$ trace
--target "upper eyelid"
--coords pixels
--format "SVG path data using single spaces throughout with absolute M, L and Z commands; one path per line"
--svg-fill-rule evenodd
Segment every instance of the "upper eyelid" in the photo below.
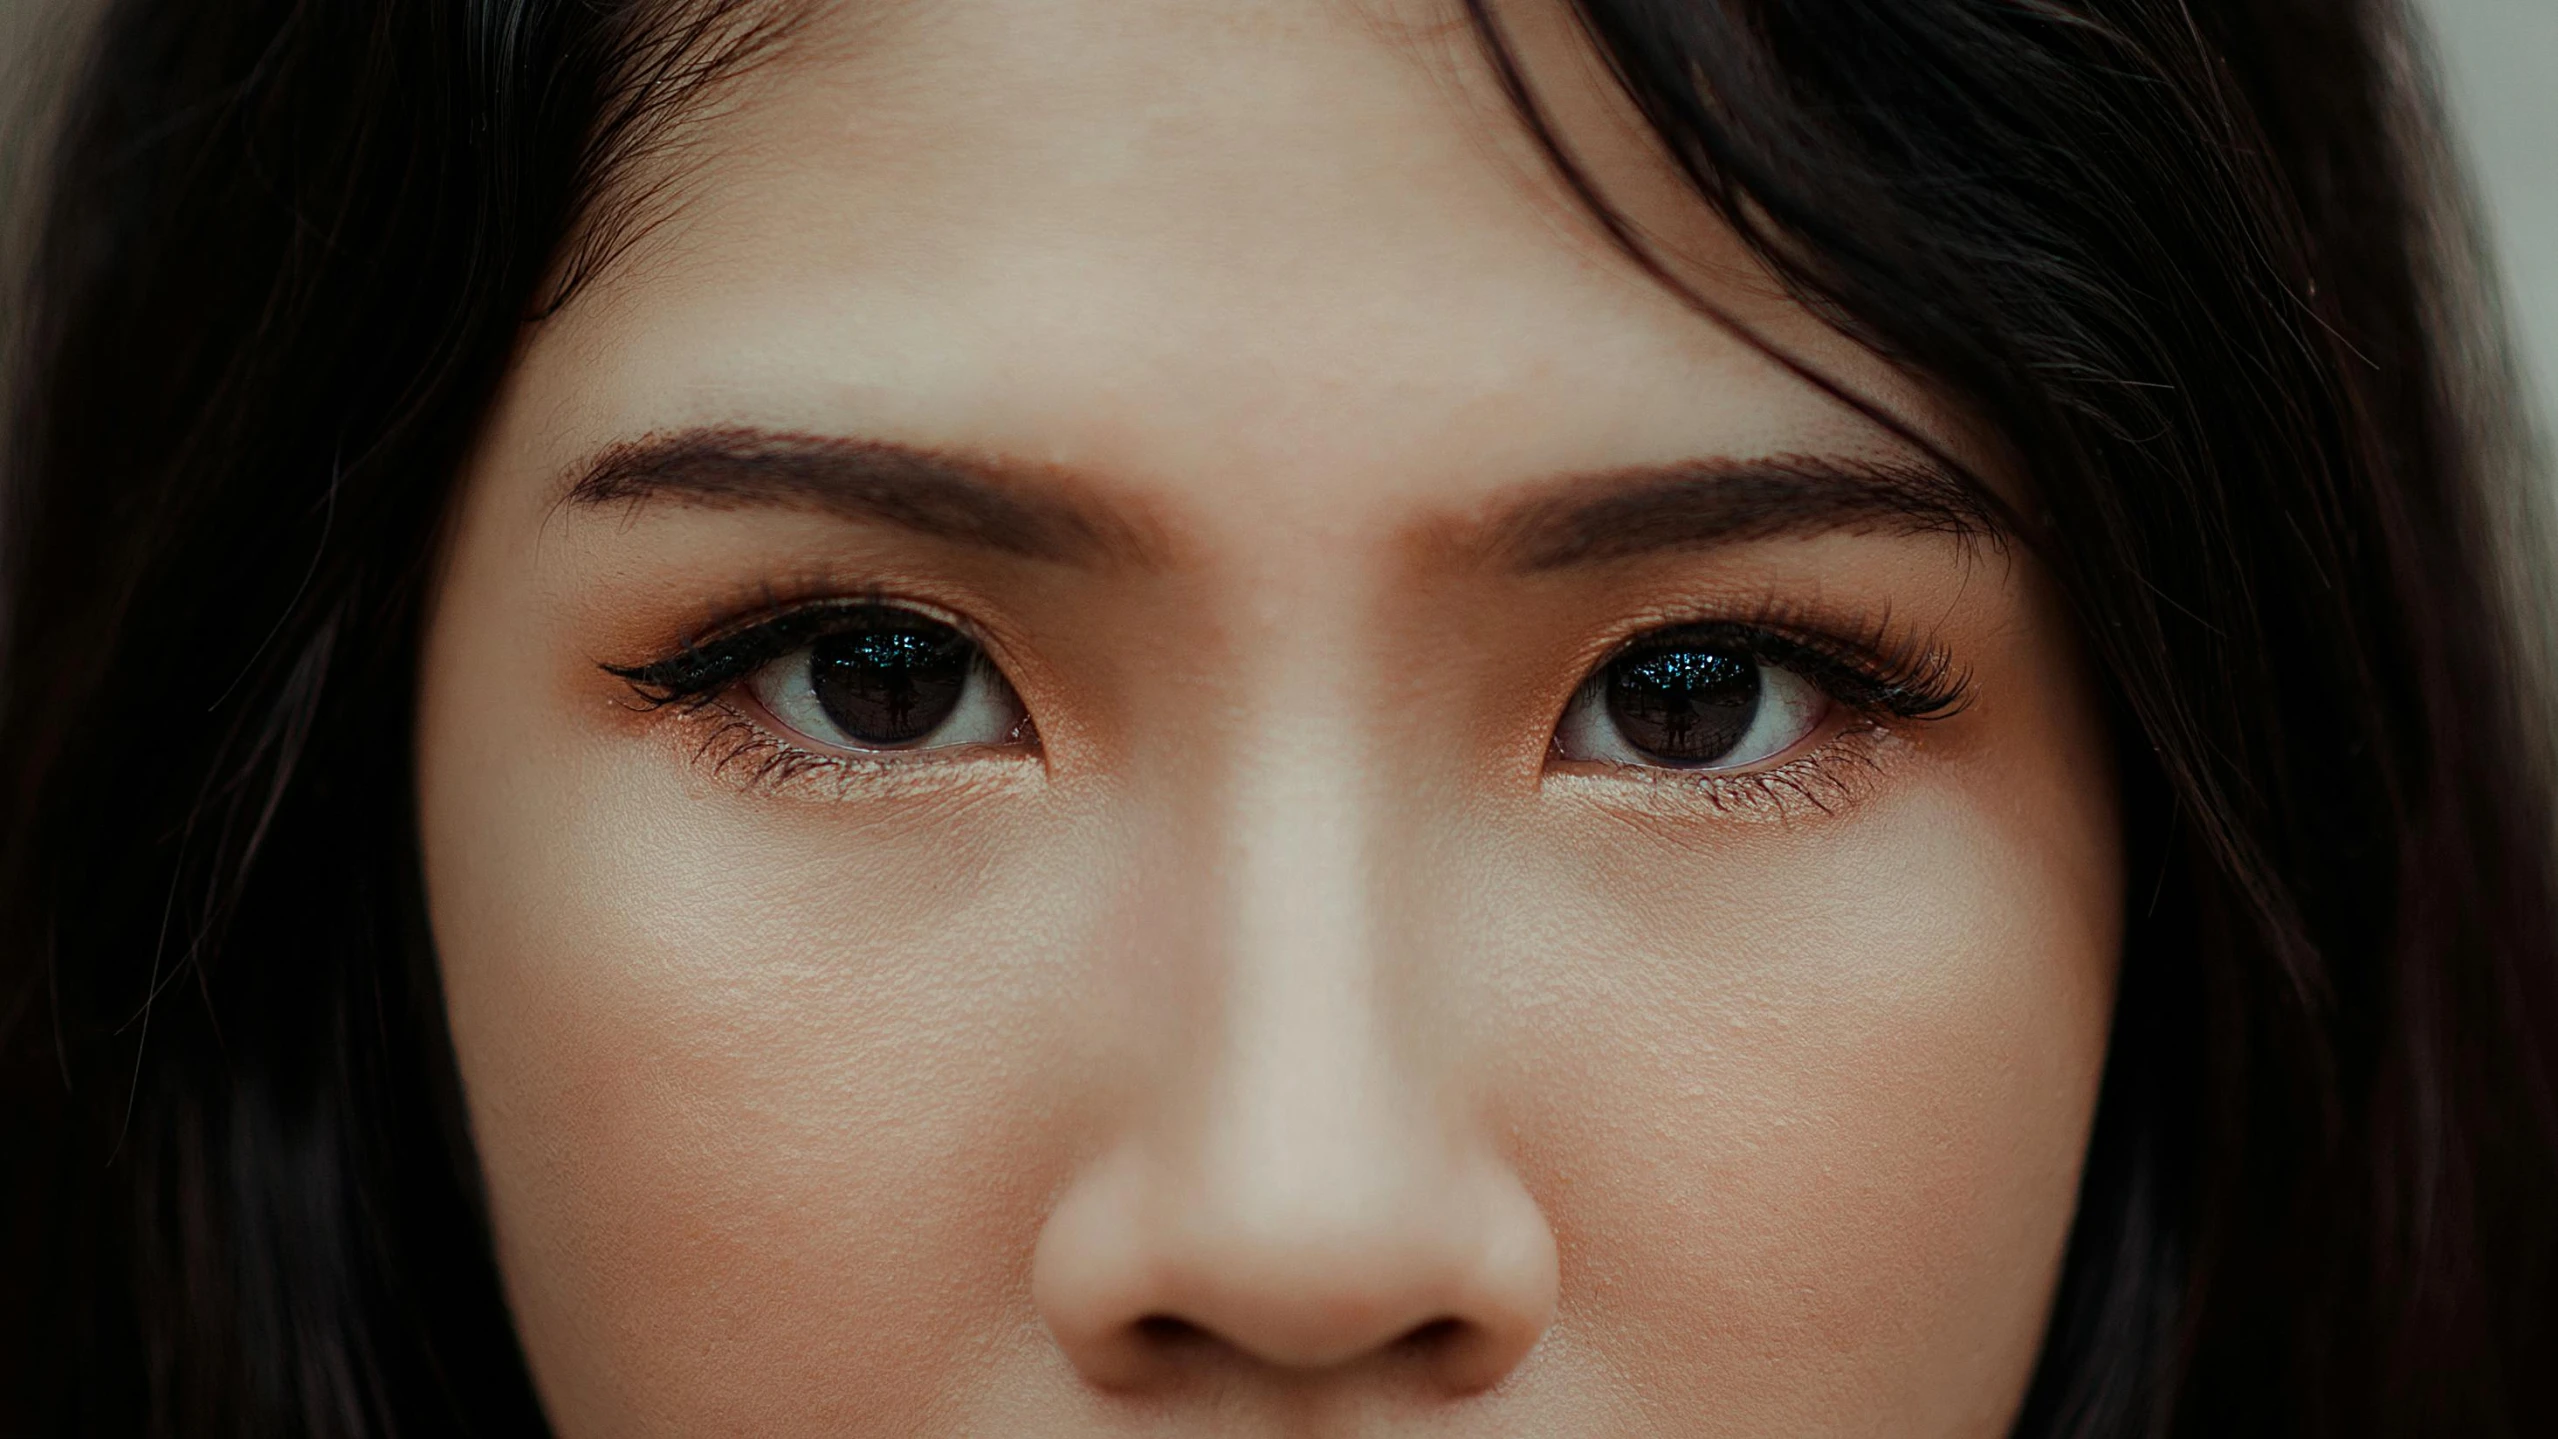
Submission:
M 655 689 L 665 693 L 652 699 L 679 698 L 736 678 L 749 661 L 744 648 L 749 642 L 774 635 L 779 621 L 768 621 L 719 635 L 689 640 L 676 652 L 632 665 L 603 664 L 599 667 L 639 689 Z M 755 655 L 756 660 L 776 657 L 786 649 L 771 655 Z
M 1823 630 L 1770 617 L 1759 619 L 1700 617 L 1653 624 L 1617 642 L 1589 670 L 1583 686 L 1599 685 L 1617 660 L 1684 634 L 1729 636 L 1748 646 L 1760 660 L 1799 669 L 1807 666 L 1819 672 L 1811 675 L 1832 698 L 1861 707 L 1884 708 L 1907 719 L 1941 718 L 1959 711 L 1969 700 L 1970 678 L 1943 650 L 1929 644 L 1886 644 L 1880 627 L 1864 642 L 1848 641 Z M 1841 681 L 1870 692 L 1861 698 L 1838 694 L 1832 684 Z
M 880 609 L 904 610 L 956 630 L 985 653 L 989 648 L 979 630 L 963 618 L 928 603 L 887 595 L 869 595 L 803 601 L 764 609 L 711 626 L 669 654 L 628 666 L 604 662 L 598 667 L 638 688 L 659 689 L 665 694 L 649 697 L 654 704 L 692 696 L 732 683 L 761 663 L 769 662 L 823 636 L 826 618 L 861 610 Z
M 1685 632 L 1727 635 L 1742 641 L 1764 661 L 1815 671 L 1807 675 L 1834 699 L 1857 708 L 1912 719 L 1939 719 L 1957 712 L 1970 701 L 1970 676 L 1933 644 L 1886 642 L 1886 624 L 1873 625 L 1863 641 L 1846 640 L 1824 628 L 1767 613 L 1758 618 L 1701 616 L 1658 621 L 1620 639 L 1590 666 L 1578 690 L 1600 683 L 1617 659 Z M 979 627 L 937 605 L 885 593 L 807 599 L 765 608 L 714 624 L 673 652 L 635 665 L 600 664 L 600 668 L 632 685 L 651 706 L 706 697 L 822 635 L 828 616 L 879 608 L 905 610 L 957 630 L 979 649 L 980 660 L 1011 681 Z
M 882 609 L 906 611 L 962 632 L 975 642 L 981 637 L 967 619 L 929 603 L 882 592 L 861 595 L 825 597 L 771 605 L 716 624 L 703 634 L 687 642 L 687 649 L 722 645 L 768 633 L 796 623 L 817 623 L 834 616 L 862 610 Z

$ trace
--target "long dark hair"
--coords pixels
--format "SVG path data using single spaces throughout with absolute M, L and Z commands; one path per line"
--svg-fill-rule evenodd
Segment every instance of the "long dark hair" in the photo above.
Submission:
M 1696 188 L 1822 315 L 1958 399 L 2007 441 L 2035 483 L 2025 530 L 2068 594 L 2116 716 L 2132 870 L 2123 987 L 2080 1211 L 2021 1435 L 2525 1433 L 2558 1420 L 2558 809 L 2529 496 L 2498 419 L 2503 376 L 2418 54 L 2394 0 L 1577 0 L 1582 25 Z M 0 840 L 0 1340 L 11 1420 L 49 1433 L 327 1435 L 540 1429 L 496 1277 L 421 912 L 408 758 L 420 600 L 454 475 L 521 332 L 644 221 L 648 197 L 615 193 L 632 160 L 787 29 L 773 0 L 116 0 L 91 36 L 52 155 L 15 344 L 6 481 Z M 1541 112 L 1488 4 L 1467 3 L 1528 124 Z M 1586 185 L 1583 199 L 1639 262 L 1647 242 Z

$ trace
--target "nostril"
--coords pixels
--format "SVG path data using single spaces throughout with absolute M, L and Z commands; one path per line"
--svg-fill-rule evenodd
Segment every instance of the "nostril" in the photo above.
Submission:
M 1405 1352 L 1424 1357 L 1442 1353 L 1463 1341 L 1470 1326 L 1464 1321 L 1452 1316 L 1442 1316 L 1418 1325 L 1408 1331 L 1397 1340 L 1394 1347 Z
M 1126 1332 L 1133 1343 L 1132 1357 L 1151 1366 L 1194 1364 L 1213 1351 L 1247 1352 L 1223 1338 L 1213 1329 L 1171 1313 L 1152 1311 L 1129 1323 Z M 1453 1315 L 1443 1315 L 1415 1325 L 1371 1353 L 1395 1361 L 1439 1368 L 1481 1336 L 1477 1326 Z M 1172 1371 L 1156 1369 L 1150 1371 L 1161 1375 Z
M 1169 1314 L 1153 1313 L 1138 1318 L 1132 1327 L 1139 1340 L 1149 1347 L 1162 1350 L 1186 1349 L 1207 1342 L 1211 1337 L 1208 1332 L 1190 1321 Z
M 1211 1376 L 1316 1377 L 1466 1395 L 1497 1385 L 1530 1353 L 1552 1319 L 1559 1276 L 1554 1238 L 1534 1200 L 1505 1167 L 1492 1160 L 1420 1164 L 1405 1153 L 1330 1155 L 1343 1175 L 1320 1186 L 1287 1165 L 1233 1172 L 1220 1143 L 1214 1164 L 1170 1166 L 1140 1147 L 1124 1147 L 1077 1176 L 1044 1224 L 1032 1259 L 1031 1298 L 1066 1357 L 1097 1390 L 1152 1391 Z

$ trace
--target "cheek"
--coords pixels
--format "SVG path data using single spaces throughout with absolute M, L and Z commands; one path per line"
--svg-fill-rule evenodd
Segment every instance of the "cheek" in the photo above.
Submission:
M 1986 806 L 1923 788 L 1873 804 L 1844 825 L 1781 826 L 1684 846 L 1617 823 L 1575 832 L 1537 847 L 1557 866 L 1537 892 L 1557 900 L 1534 924 L 1511 919 L 1486 939 L 1538 934 L 1551 949 L 1509 953 L 1502 972 L 1540 993 L 1501 1000 L 1530 1023 L 1507 1037 L 1525 1168 L 1546 1191 L 1566 1263 L 1567 1316 L 1607 1335 L 1641 1388 L 1798 1429 L 1823 1405 L 1844 1425 L 1889 1415 L 1903 1432 L 1999 1433 L 2032 1363 L 2071 1215 L 2106 1046 L 2119 927 L 2112 817 L 2084 777 L 2053 774 L 2050 788 Z
M 851 1431 L 868 1415 L 928 1412 L 1017 1299 L 1045 1198 L 1071 1160 L 1043 1130 L 1041 1109 L 1059 1064 L 1037 1022 L 1079 920 L 1004 821 L 1005 807 L 941 801 L 871 815 L 857 828 L 821 807 L 759 801 L 691 783 L 665 758 L 581 754 L 574 744 L 551 756 L 501 755 L 428 806 L 430 894 L 451 1019 L 518 1323 L 554 1414 L 568 1432 Z

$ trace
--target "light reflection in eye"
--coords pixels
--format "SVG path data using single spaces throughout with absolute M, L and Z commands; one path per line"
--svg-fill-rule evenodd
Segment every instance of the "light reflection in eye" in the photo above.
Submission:
M 1023 727 L 1024 715 L 1018 699 L 979 646 L 958 629 L 915 611 L 887 605 L 867 605 L 844 613 L 830 631 L 760 667 L 746 680 L 748 690 L 773 718 L 811 742 L 832 748 L 859 751 L 906 751 L 1010 743 Z
M 1673 633 L 1622 652 L 1581 688 L 1558 727 L 1555 747 L 1562 758 L 1618 764 L 1712 771 L 1742 770 L 1781 758 L 1819 728 L 1832 703 L 1819 687 L 1793 670 L 1768 662 L 1729 638 Z

